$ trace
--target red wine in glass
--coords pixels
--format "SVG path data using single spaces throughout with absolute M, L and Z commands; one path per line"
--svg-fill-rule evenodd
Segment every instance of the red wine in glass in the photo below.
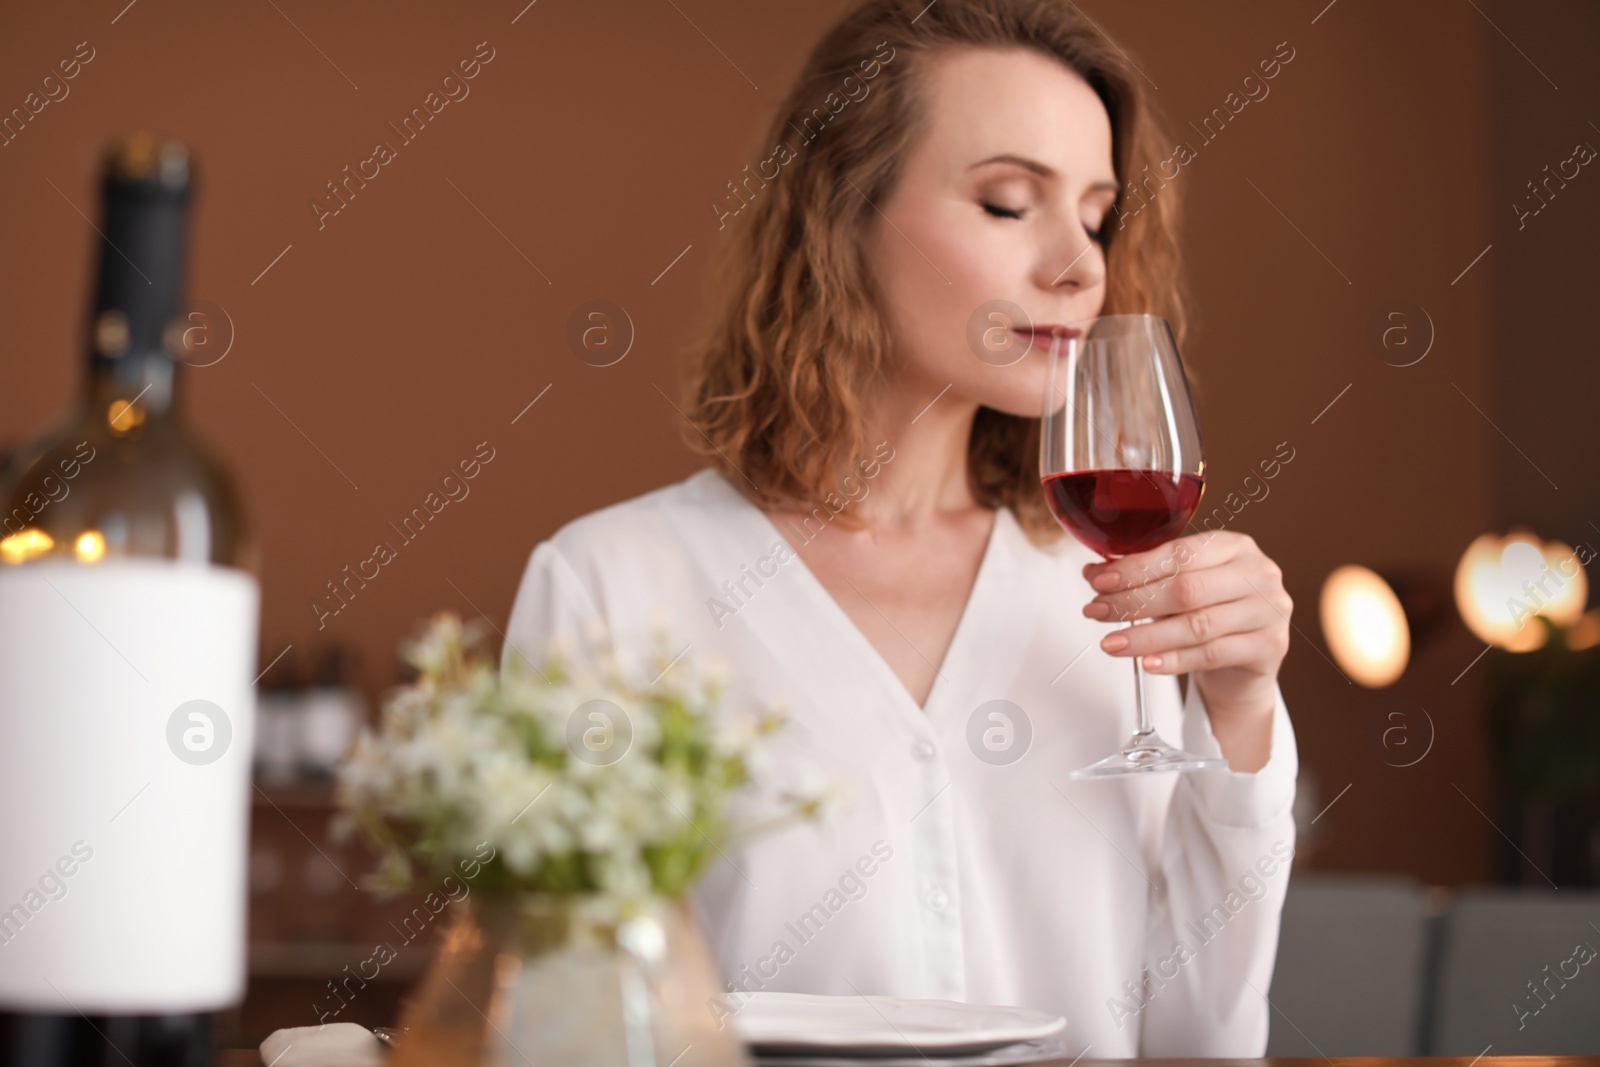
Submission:
M 1047 505 L 1061 526 L 1082 544 L 1108 560 L 1153 550 L 1179 536 L 1192 518 L 1203 494 L 1205 466 L 1196 415 L 1171 329 L 1165 320 L 1153 315 L 1104 315 L 1051 341 L 1041 427 L 1041 482 Z M 1136 726 L 1120 752 L 1072 772 L 1070 778 L 1103 777 L 1154 771 L 1187 771 L 1226 767 L 1226 760 L 1187 753 L 1159 737 L 1149 716 L 1141 656 L 1133 656 Z M 1130 627 L 1153 621 L 1147 615 L 1134 619 Z
M 1151 549 L 1176 537 L 1195 513 L 1203 491 L 1203 478 L 1195 474 L 1148 470 L 1110 469 L 1051 474 L 1042 480 L 1047 503 L 1056 520 L 1082 543 L 1109 559 Z

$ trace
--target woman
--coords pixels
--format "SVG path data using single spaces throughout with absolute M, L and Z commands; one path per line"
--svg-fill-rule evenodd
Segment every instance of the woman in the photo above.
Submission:
M 533 551 L 507 628 L 507 655 L 602 621 L 621 652 L 642 655 L 663 621 L 678 645 L 727 664 L 729 703 L 787 707 L 772 766 L 814 768 L 845 786 L 836 816 L 732 850 L 696 887 L 695 905 L 730 989 L 883 994 L 1023 1005 L 1067 1016 L 1071 1041 L 1098 1056 L 1260 1056 L 1266 1044 L 1270 979 L 1294 835 L 1295 742 L 1276 677 L 1287 646 L 1290 603 L 1277 568 L 1247 536 L 1221 531 L 1106 564 L 1060 533 L 1044 509 L 1036 471 L 1043 346 L 1007 367 L 987 362 L 967 346 L 968 320 L 996 298 L 1021 306 L 1035 324 L 1063 324 L 1114 311 L 1153 311 L 1180 326 L 1173 187 L 1146 198 L 1136 220 L 1118 215 L 1118 191 L 1164 153 L 1136 71 L 1067 0 L 870 0 L 847 14 L 817 47 L 772 126 L 773 156 L 719 214 L 725 251 L 712 327 L 694 354 L 684 408 L 710 470 L 570 523 Z M 1131 730 L 1133 654 L 1146 656 L 1155 725 L 1188 750 L 1226 757 L 1227 769 L 1069 782 L 1068 772 L 1114 750 Z M 1126 638 L 1112 624 L 1141 613 L 1156 617 Z

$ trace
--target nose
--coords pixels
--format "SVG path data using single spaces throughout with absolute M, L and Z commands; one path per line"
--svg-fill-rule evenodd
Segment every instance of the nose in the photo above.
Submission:
M 1068 229 L 1062 243 L 1063 253 L 1044 266 L 1049 275 L 1044 280 L 1048 290 L 1065 289 L 1073 293 L 1092 289 L 1104 280 L 1104 257 L 1100 245 L 1079 225 Z

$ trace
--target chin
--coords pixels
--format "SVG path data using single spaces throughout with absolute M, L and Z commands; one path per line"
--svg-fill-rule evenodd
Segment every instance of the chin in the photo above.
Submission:
M 1004 413 L 1034 419 L 1040 418 L 1043 410 L 1043 395 L 1047 370 L 1044 354 L 1031 353 L 1015 364 L 1003 367 L 985 367 L 966 382 L 968 396 L 978 404 Z

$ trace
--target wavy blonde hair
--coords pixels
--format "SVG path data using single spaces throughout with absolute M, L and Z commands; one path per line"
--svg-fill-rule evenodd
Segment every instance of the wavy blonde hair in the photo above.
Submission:
M 1179 255 L 1177 189 L 1163 189 L 1139 209 L 1140 223 L 1130 226 L 1120 210 L 1134 180 L 1161 159 L 1168 142 L 1133 62 L 1068 0 L 866 0 L 844 14 L 815 47 L 770 125 L 764 145 L 786 144 L 798 133 L 815 133 L 780 159 L 777 175 L 744 179 L 750 198 L 725 225 L 711 277 L 708 318 L 690 350 L 684 393 L 687 444 L 712 460 L 758 507 L 810 507 L 821 501 L 870 449 L 864 409 L 870 390 L 884 381 L 890 341 L 879 293 L 866 263 L 863 236 L 895 189 L 903 160 L 926 123 L 919 77 L 937 52 L 959 46 L 1031 48 L 1058 60 L 1083 77 L 1101 99 L 1112 123 L 1114 167 L 1123 189 L 1113 210 L 1123 225 L 1108 228 L 1106 313 L 1146 312 L 1166 316 L 1182 343 L 1185 319 Z M 1035 541 L 1048 541 L 1062 533 L 1045 508 L 1038 477 L 1039 420 L 979 408 L 969 442 L 969 479 L 974 498 L 987 507 L 1009 506 Z M 852 74 L 861 82 L 873 57 L 883 60 L 866 93 L 829 119 L 824 104 Z

